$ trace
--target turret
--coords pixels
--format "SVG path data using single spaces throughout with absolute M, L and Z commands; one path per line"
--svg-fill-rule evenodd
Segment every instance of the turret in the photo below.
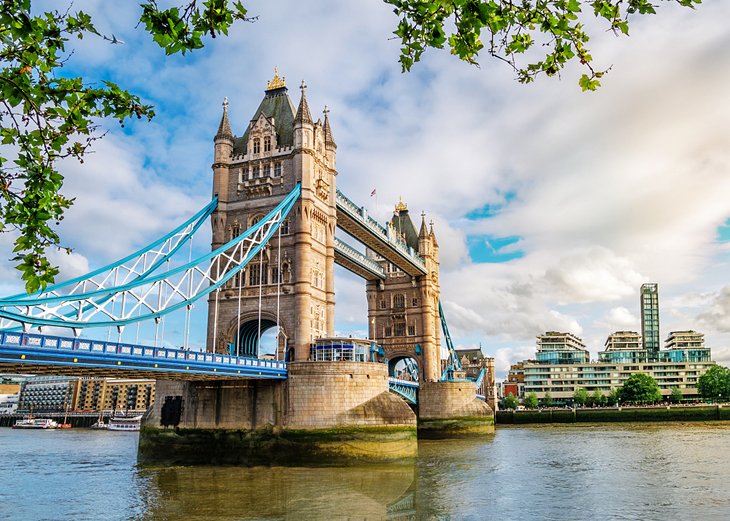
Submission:
M 306 84 L 303 79 L 300 88 L 301 92 L 301 96 L 298 108 L 294 120 L 294 146 L 298 148 L 309 148 L 313 147 L 313 124 L 306 96 Z
M 334 166 L 337 146 L 334 140 L 328 116 L 329 110 L 326 105 L 323 112 L 325 116 L 323 130 L 324 134 L 324 139 L 325 147 L 327 158 L 331 166 Z
M 418 252 L 420 256 L 424 257 L 430 254 L 430 241 L 427 227 L 425 219 L 425 212 L 421 213 L 422 220 L 418 237 Z
M 439 246 L 434 232 L 433 221 L 430 221 L 430 228 L 429 237 L 431 241 L 432 251 L 433 260 L 437 263 L 439 262 Z
M 223 114 L 216 134 L 214 138 L 214 162 L 212 166 L 213 170 L 213 195 L 218 196 L 220 201 L 228 201 L 229 167 L 232 156 L 234 143 L 234 136 L 231 130 L 228 114 L 228 100 L 224 97 L 223 108 Z

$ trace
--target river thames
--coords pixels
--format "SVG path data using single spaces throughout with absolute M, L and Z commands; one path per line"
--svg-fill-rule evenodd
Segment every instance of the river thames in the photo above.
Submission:
M 486 439 L 419 442 L 419 458 L 415 465 L 341 468 L 140 467 L 136 465 L 137 433 L 118 433 L 83 430 L 61 431 L 18 431 L 1 428 L 0 519 L 23 520 L 93 519 L 230 520 L 645 520 L 724 520 L 730 518 L 730 466 L 726 452 L 730 441 L 730 422 L 681 424 L 600 424 L 572 426 L 501 427 Z

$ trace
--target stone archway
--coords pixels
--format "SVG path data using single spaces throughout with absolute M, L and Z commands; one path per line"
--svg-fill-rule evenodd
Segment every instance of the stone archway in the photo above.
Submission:
M 411 354 L 406 353 L 392 356 L 387 359 L 389 376 L 415 381 L 419 381 L 421 373 L 421 362 L 418 357 L 416 357 Z

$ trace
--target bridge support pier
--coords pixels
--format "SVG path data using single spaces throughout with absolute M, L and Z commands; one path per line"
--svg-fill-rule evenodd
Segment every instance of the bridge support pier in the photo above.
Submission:
M 285 381 L 263 380 L 228 380 L 201 382 L 158 381 L 156 404 L 143 419 L 138 456 L 140 463 L 161 464 L 308 465 L 345 465 L 349 463 L 411 461 L 417 456 L 416 416 L 404 401 L 388 391 L 387 365 L 371 363 L 330 362 L 297 362 L 289 364 L 289 378 Z
M 419 387 L 418 410 L 418 437 L 422 439 L 429 439 L 448 438 L 478 435 L 494 432 L 494 412 L 485 402 L 476 398 L 474 382 L 470 381 L 455 381 L 453 382 L 421 382 Z

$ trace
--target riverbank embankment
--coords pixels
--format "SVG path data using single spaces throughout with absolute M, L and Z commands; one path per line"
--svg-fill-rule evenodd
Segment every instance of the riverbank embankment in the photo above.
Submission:
M 496 412 L 495 421 L 497 425 L 548 423 L 585 423 L 618 422 L 695 421 L 730 420 L 730 407 L 721 405 L 710 405 L 694 406 L 672 405 L 665 406 L 598 408 L 552 409 L 520 410 L 501 410 Z

